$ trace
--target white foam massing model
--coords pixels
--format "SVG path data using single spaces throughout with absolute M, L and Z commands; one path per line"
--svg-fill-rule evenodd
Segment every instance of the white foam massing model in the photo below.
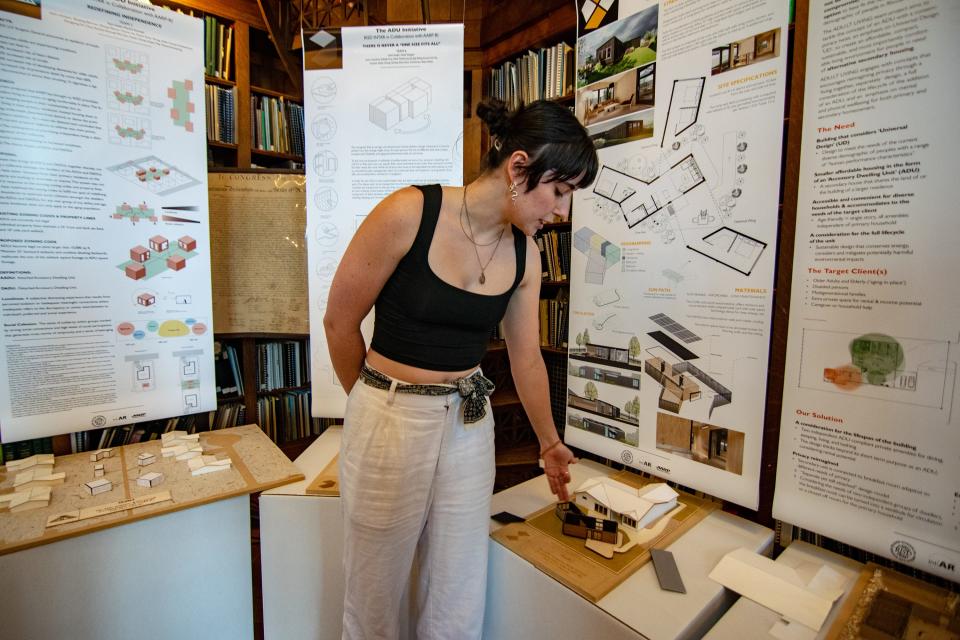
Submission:
M 99 449 L 90 453 L 90 461 L 97 462 L 105 458 L 108 458 L 112 456 L 112 449 Z
M 137 457 L 137 464 L 142 467 L 147 466 L 156 462 L 156 455 L 151 453 L 143 452 L 145 453 L 140 453 Z
M 11 512 L 16 513 L 44 507 L 49 505 L 52 489 L 48 486 L 36 486 L 4 495 L 0 495 L 0 508 L 4 507 Z
M 198 457 L 187 460 L 189 469 L 194 476 L 230 469 L 232 464 L 231 458 L 218 459 L 213 455 L 202 455 Z
M 158 485 L 164 480 L 164 474 L 157 472 L 151 472 L 142 475 L 137 478 L 137 485 L 144 487 L 153 487 Z
M 199 434 L 189 434 L 184 431 L 171 431 L 161 435 L 161 453 L 163 457 L 174 457 L 179 461 L 189 460 L 202 454 L 202 448 L 199 442 Z
M 94 495 L 112 490 L 112 483 L 110 480 L 103 478 L 99 478 L 84 484 L 91 496 Z
M 8 462 L 6 466 L 7 472 L 21 472 L 34 467 L 41 466 L 45 466 L 52 470 L 55 463 L 53 454 L 37 454 L 24 459 Z
M 66 476 L 65 472 L 53 473 L 45 466 L 36 466 L 16 474 L 14 481 L 14 487 L 15 491 L 21 491 L 37 487 L 49 487 L 63 483 Z
M 574 503 L 615 521 L 623 527 L 636 532 L 648 526 L 677 506 L 678 493 L 664 483 L 652 483 L 638 489 L 606 477 L 589 478 L 574 491 Z
M 105 473 L 105 469 L 104 464 L 100 463 L 94 466 L 94 474 L 95 478 L 103 477 Z

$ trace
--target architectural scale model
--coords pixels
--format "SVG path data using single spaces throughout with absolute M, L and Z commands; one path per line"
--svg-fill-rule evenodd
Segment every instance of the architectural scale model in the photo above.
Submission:
M 195 476 L 215 472 L 227 470 L 231 468 L 232 462 L 230 458 L 218 459 L 212 455 L 203 455 L 193 458 L 187 461 L 191 474 Z
M 48 506 L 51 498 L 52 489 L 48 486 L 39 486 L 7 494 L 0 495 L 0 509 L 5 508 L 10 512 L 17 513 L 31 510 Z
M 37 454 L 24 459 L 7 462 L 6 469 L 8 473 L 15 472 L 20 472 L 38 466 L 48 467 L 51 471 L 55 463 L 53 454 Z
M 85 483 L 85 486 L 90 495 L 95 495 L 106 492 L 111 491 L 113 487 L 110 480 L 104 478 L 101 478 Z
M 163 457 L 175 457 L 176 460 L 183 461 L 196 457 L 202 454 L 202 448 L 199 443 L 199 434 L 188 434 L 183 431 L 172 431 L 161 435 L 161 453 Z
M 157 486 L 164 480 L 164 474 L 157 472 L 151 472 L 140 476 L 136 479 L 139 486 L 148 488 Z
M 105 468 L 104 464 L 100 463 L 94 466 L 94 477 L 97 478 L 103 477 L 105 473 Z
M 38 487 L 49 487 L 63 483 L 66 476 L 65 472 L 52 473 L 44 466 L 32 468 L 16 474 L 14 481 L 14 487 L 15 491 L 21 491 Z
M 96 462 L 101 460 L 112 456 L 112 449 L 99 449 L 90 453 L 90 461 Z
M 147 466 L 156 462 L 156 458 L 155 454 L 143 452 L 137 456 L 137 463 L 139 467 Z

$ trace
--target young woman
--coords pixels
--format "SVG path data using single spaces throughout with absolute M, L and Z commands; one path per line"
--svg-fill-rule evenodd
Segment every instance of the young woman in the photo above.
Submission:
M 341 493 L 345 524 L 345 588 L 343 639 L 397 638 L 400 602 L 413 566 L 417 570 L 410 601 L 417 603 L 417 638 L 480 638 L 484 606 L 489 508 L 494 476 L 494 431 L 489 396 L 493 386 L 478 369 L 492 330 L 502 320 L 515 386 L 538 440 L 550 489 L 561 500 L 568 499 L 569 465 L 575 458 L 558 436 L 550 409 L 548 379 L 539 346 L 540 257 L 532 236 L 555 216 L 568 217 L 572 191 L 592 183 L 599 164 L 589 135 L 565 107 L 543 100 L 509 113 L 500 102 L 479 104 L 477 115 L 486 122 L 493 140 L 480 177 L 465 187 L 420 186 L 401 189 L 380 202 L 357 231 L 340 264 L 330 291 L 324 323 L 333 365 L 348 397 L 340 459 Z M 359 324 L 375 306 L 375 328 L 370 348 L 365 346 Z

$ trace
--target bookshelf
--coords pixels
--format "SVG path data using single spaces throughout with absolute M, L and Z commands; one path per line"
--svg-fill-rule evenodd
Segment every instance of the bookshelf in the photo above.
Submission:
M 248 1 L 231 3 L 220 0 L 151 0 L 152 4 L 198 17 L 204 21 L 205 102 L 208 126 L 208 168 L 230 168 L 303 169 L 303 96 L 287 72 L 272 40 L 257 3 Z
M 555 100 L 573 109 L 573 51 L 576 35 L 576 3 L 547 1 L 538 3 L 536 12 L 519 3 L 497 3 L 483 16 L 482 43 L 483 54 L 481 83 L 485 97 L 497 97 L 513 107 L 539 98 Z M 535 238 L 541 254 L 541 301 L 540 305 L 541 347 L 550 382 L 551 407 L 555 424 L 562 438 L 564 424 L 566 396 L 566 369 L 571 223 L 567 221 L 547 225 Z M 494 340 L 483 363 L 484 372 L 498 385 L 491 399 L 496 419 L 496 489 L 503 489 L 538 475 L 539 446 L 514 389 L 509 370 L 509 359 L 503 341 Z M 481 155 L 489 149 L 489 137 L 481 136 Z

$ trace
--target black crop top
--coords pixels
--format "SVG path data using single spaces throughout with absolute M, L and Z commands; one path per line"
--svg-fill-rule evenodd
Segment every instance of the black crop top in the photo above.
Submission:
M 417 186 L 423 194 L 424 202 L 420 225 L 414 243 L 385 284 L 375 303 L 375 326 L 371 346 L 373 350 L 395 361 L 420 368 L 438 371 L 461 371 L 477 366 L 485 354 L 492 330 L 503 317 L 512 294 L 523 278 L 526 256 L 526 236 L 512 226 L 516 258 L 516 276 L 509 290 L 499 295 L 487 295 L 466 291 L 444 281 L 433 272 L 428 263 L 428 253 L 438 220 L 443 192 L 439 185 Z

